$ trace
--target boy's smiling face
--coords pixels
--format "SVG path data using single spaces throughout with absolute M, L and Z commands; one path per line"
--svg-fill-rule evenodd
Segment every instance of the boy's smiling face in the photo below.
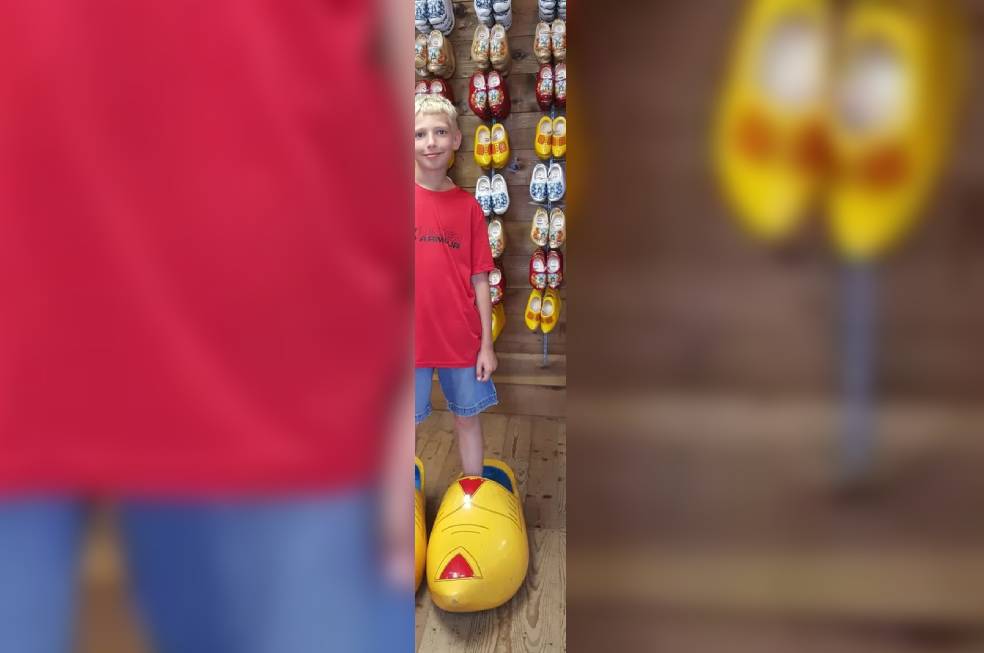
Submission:
M 462 138 L 460 130 L 454 125 L 448 116 L 442 113 L 422 113 L 415 116 L 415 163 L 420 171 L 447 173 L 452 153 L 460 146 Z

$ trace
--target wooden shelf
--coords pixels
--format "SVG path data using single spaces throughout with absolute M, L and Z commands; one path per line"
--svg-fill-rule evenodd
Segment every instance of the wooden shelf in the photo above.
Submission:
M 494 376 L 496 383 L 501 384 L 532 385 L 552 387 L 566 387 L 566 354 L 548 355 L 548 367 L 543 367 L 543 354 L 515 353 L 498 353 L 499 367 Z
M 502 352 L 497 354 L 499 365 L 493 379 L 496 385 L 527 385 L 547 387 L 566 387 L 566 354 L 554 354 L 548 355 L 548 367 L 543 367 L 543 354 Z M 437 380 L 437 373 L 435 372 L 435 383 Z

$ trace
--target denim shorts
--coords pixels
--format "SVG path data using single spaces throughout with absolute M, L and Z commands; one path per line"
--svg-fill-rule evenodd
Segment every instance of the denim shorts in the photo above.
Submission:
M 455 415 L 465 417 L 474 416 L 499 403 L 495 387 L 492 380 L 481 382 L 476 379 L 476 368 L 471 366 L 463 368 L 437 368 L 439 382 L 443 393 L 447 401 L 449 410 Z M 431 414 L 432 410 L 430 398 L 434 368 L 415 368 L 415 420 L 418 425 Z
M 411 651 L 414 639 L 413 616 L 414 599 L 410 591 L 386 590 L 378 577 L 376 500 L 369 490 L 358 490 L 345 493 L 261 499 L 167 500 L 138 499 L 123 501 L 117 513 L 136 612 L 146 635 L 159 653 L 322 653 L 329 651 L 380 653 Z M 85 537 L 87 505 L 67 495 L 0 499 L 0 650 L 21 653 L 65 653 L 72 650 L 78 597 L 76 582 Z

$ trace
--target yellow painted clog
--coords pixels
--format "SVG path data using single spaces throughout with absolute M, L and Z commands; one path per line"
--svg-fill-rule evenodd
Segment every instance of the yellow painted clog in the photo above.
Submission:
M 552 131 L 551 146 L 552 154 L 553 158 L 565 158 L 567 147 L 567 122 L 565 117 L 561 116 L 554 119 Z
M 541 311 L 543 299 L 543 294 L 539 289 L 533 288 L 530 293 L 524 314 L 526 326 L 532 331 L 536 331 L 540 324 L 541 318 Z
M 553 288 L 547 288 L 544 294 L 541 310 L 540 325 L 542 332 L 545 334 L 552 332 L 556 327 L 559 321 L 561 306 L 561 301 L 559 291 Z
M 501 123 L 496 123 L 491 130 L 492 156 L 492 163 L 494 168 L 499 169 L 505 167 L 509 160 L 511 155 L 508 136 L 505 126 Z
M 843 63 L 838 73 L 837 100 L 833 123 L 833 140 L 838 166 L 829 196 L 829 214 L 832 237 L 841 253 L 850 260 L 870 259 L 889 249 L 917 223 L 943 167 L 952 137 L 955 114 L 963 84 L 965 35 L 952 3 L 946 0 L 859 0 L 849 8 L 844 24 Z
M 773 243 L 791 234 L 815 204 L 831 162 L 826 128 L 833 14 L 829 0 L 751 0 L 742 22 L 715 119 L 712 142 L 714 161 L 724 196 L 740 224 L 753 235 Z
M 514 473 L 503 461 L 485 458 L 482 477 L 466 476 L 454 481 L 446 492 L 436 516 L 427 550 L 427 579 L 432 599 L 439 608 L 453 612 L 471 612 L 495 608 L 509 601 L 523 584 L 528 568 L 529 548 L 521 498 Z
M 487 125 L 481 124 L 476 127 L 474 142 L 474 158 L 477 164 L 481 168 L 486 169 L 492 167 L 493 157 L 491 130 Z
M 534 150 L 540 159 L 547 160 L 551 157 L 552 149 L 553 122 L 549 116 L 542 116 L 538 122 L 535 135 Z
M 425 502 L 424 491 L 425 475 L 422 461 L 415 456 L 415 471 L 414 524 L 415 588 L 419 588 L 423 575 L 425 565 L 427 538 L 425 516 Z
M 506 317 L 504 309 L 504 304 L 501 302 L 492 306 L 492 338 L 494 343 L 497 340 L 504 328 L 506 323 Z

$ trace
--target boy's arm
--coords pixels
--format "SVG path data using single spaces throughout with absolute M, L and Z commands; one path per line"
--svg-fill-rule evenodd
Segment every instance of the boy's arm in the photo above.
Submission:
M 476 293 L 476 302 L 480 316 L 482 327 L 481 346 L 476 364 L 476 378 L 480 381 L 489 381 L 497 367 L 497 359 L 494 352 L 492 336 L 492 312 L 490 290 L 488 279 L 488 273 L 484 272 L 472 276 L 471 281 Z

